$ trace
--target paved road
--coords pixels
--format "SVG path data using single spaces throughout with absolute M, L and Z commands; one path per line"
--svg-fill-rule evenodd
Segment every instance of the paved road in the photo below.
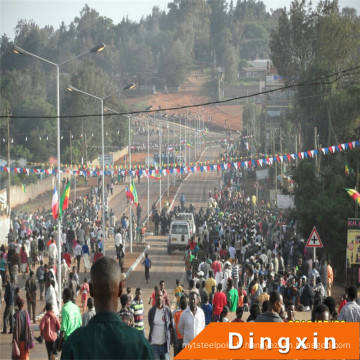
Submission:
M 168 290 L 170 299 L 174 305 L 173 289 L 175 288 L 175 281 L 178 277 L 185 286 L 183 253 L 177 252 L 169 256 L 166 251 L 166 236 L 149 237 L 149 242 L 151 246 L 149 256 L 153 264 L 150 274 L 150 280 L 148 285 L 145 280 L 143 266 L 139 265 L 132 273 L 127 281 L 127 286 L 131 286 L 133 294 L 137 286 L 143 288 L 143 298 L 145 306 L 145 324 L 146 334 L 148 334 L 148 325 L 147 314 L 150 307 L 148 301 L 155 285 L 161 280 L 165 280 L 165 288 Z M 205 173 L 192 174 L 181 184 L 181 191 L 185 193 L 186 202 L 192 202 L 195 207 L 198 208 L 206 206 L 207 195 L 204 200 L 203 191 L 205 187 L 205 194 L 219 184 L 219 177 L 215 173 Z M 123 189 L 114 198 L 110 200 L 110 207 L 114 210 L 117 217 L 120 218 L 121 214 L 128 209 Z M 143 205 L 143 215 L 147 214 L 147 184 L 146 180 L 142 179 L 141 184 L 137 185 L 137 189 L 139 198 Z M 7 345 L 11 340 L 10 335 L 2 336 L 0 347 L 1 358 L 10 358 L 11 347 Z M 35 348 L 31 353 L 31 358 L 42 359 L 47 359 L 45 346 L 37 344 Z M 158 199 L 159 195 L 158 189 L 159 183 L 155 180 L 151 180 L 151 192 L 150 205 Z M 203 161 L 214 159 L 220 148 L 211 148 L 204 152 Z M 111 237 L 107 244 L 107 255 L 114 255 L 113 246 L 113 240 Z M 163 181 L 163 188 L 166 192 L 165 186 L 168 181 Z M 44 305 L 38 303 L 38 310 Z M 175 204 L 178 204 L 178 194 Z

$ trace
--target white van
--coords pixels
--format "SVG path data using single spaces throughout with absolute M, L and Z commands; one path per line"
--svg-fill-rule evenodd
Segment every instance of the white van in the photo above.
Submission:
M 167 243 L 167 253 L 170 254 L 174 250 L 186 250 L 188 244 L 191 237 L 189 221 L 178 221 L 176 220 L 172 222 L 171 221 L 169 235 Z
M 177 213 L 175 220 L 178 221 L 188 221 L 190 226 L 191 235 L 194 236 L 196 235 L 196 227 L 193 213 L 179 213 L 178 215 Z

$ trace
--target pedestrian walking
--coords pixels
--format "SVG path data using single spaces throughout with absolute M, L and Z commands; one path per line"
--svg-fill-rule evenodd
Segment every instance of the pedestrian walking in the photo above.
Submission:
M 137 219 L 137 223 L 138 225 L 140 224 L 142 209 L 140 205 L 140 203 L 138 203 L 136 210 Z
M 149 272 L 151 267 L 151 263 L 152 265 L 150 258 L 149 260 L 148 255 L 146 252 L 145 257 L 145 258 L 142 264 L 145 266 L 145 277 L 147 284 L 148 282 L 148 281 L 150 277 Z
M 137 288 L 135 291 L 135 297 L 133 301 L 132 301 L 130 305 L 130 309 L 132 312 L 134 316 L 133 320 L 133 324 L 135 328 L 136 329 L 142 333 L 145 338 L 144 324 L 143 319 L 144 308 L 143 301 L 141 298 L 142 296 L 142 292 L 141 288 Z
M 91 294 L 95 300 L 96 314 L 90 321 L 87 326 L 79 328 L 69 337 L 65 343 L 61 359 L 153 359 L 153 355 L 149 344 L 143 336 L 136 330 L 122 323 L 119 317 L 116 313 L 119 300 L 118 300 L 121 289 L 121 273 L 119 265 L 115 260 L 108 257 L 102 257 L 93 264 L 90 272 L 91 278 Z M 106 336 L 99 336 L 99 334 L 106 334 Z
M 75 248 L 75 253 L 77 264 L 77 273 L 81 272 L 80 271 L 80 265 L 82 254 L 82 246 L 80 244 L 79 240 L 77 240 Z
M 36 271 L 36 276 L 39 284 L 40 296 L 40 300 L 42 300 L 44 299 L 45 281 L 45 273 L 44 269 L 43 262 L 44 261 L 40 260 L 40 264 Z
M 6 283 L 4 296 L 5 304 L 5 308 L 3 316 L 3 330 L 2 334 L 6 334 L 7 332 L 7 323 L 9 323 L 10 329 L 9 333 L 12 333 L 13 329 L 14 320 L 13 316 L 14 306 L 16 287 L 16 285 L 13 280 L 8 274 L 6 277 Z
M 333 270 L 330 264 L 330 260 L 328 260 L 327 271 L 327 296 L 331 296 L 331 292 L 333 283 L 334 281 Z
M 87 241 L 86 239 L 84 245 L 82 245 L 82 249 L 81 251 L 83 259 L 84 265 L 84 270 L 85 274 L 89 269 L 90 271 L 91 265 L 90 267 L 89 252 L 90 252 L 89 247 L 87 243 Z
M 31 320 L 31 317 L 34 325 L 36 322 L 35 315 L 36 317 L 36 292 L 37 288 L 36 283 L 34 276 L 34 272 L 30 270 L 30 275 L 26 282 L 25 287 L 27 303 L 28 311 Z
M 178 328 L 179 333 L 183 336 L 183 347 L 190 343 L 205 327 L 205 315 L 202 309 L 198 307 L 200 300 L 199 295 L 195 292 L 191 292 L 189 296 L 189 306 L 185 309 L 180 318 Z
M 64 304 L 61 313 L 61 320 L 62 318 L 61 324 L 60 335 L 58 347 L 58 351 L 61 351 L 64 344 L 72 333 L 82 325 L 82 320 L 80 310 L 78 306 L 74 304 L 71 300 L 72 296 L 72 292 L 69 288 L 65 288 L 63 292 L 63 300 Z
M 40 332 L 40 336 L 35 339 L 41 343 L 44 338 L 48 357 L 48 360 L 56 359 L 57 355 L 57 342 L 58 336 L 57 334 L 60 329 L 60 323 L 56 315 L 52 310 L 52 306 L 50 302 L 45 305 L 46 312 L 41 321 L 39 326 Z
M 14 317 L 14 321 L 13 342 L 16 342 L 20 352 L 19 359 L 23 359 L 25 360 L 29 359 L 30 349 L 34 348 L 35 344 L 35 339 L 33 330 L 29 315 L 24 309 L 24 300 L 19 297 L 16 302 L 18 309 L 15 313 Z
M 170 355 L 170 347 L 175 337 L 175 329 L 170 308 L 163 304 L 163 292 L 159 289 L 156 294 L 156 305 L 152 307 L 149 311 L 148 316 L 148 320 L 150 329 L 149 334 L 149 341 L 153 350 L 154 355 L 154 359 L 169 359 Z
M 81 296 L 81 301 L 83 312 L 85 312 L 85 304 L 87 304 L 87 301 L 90 290 L 89 289 L 89 285 L 87 281 L 87 278 L 84 278 L 84 282 L 80 290 Z
M 82 327 L 87 326 L 91 318 L 95 316 L 96 314 L 96 312 L 94 306 L 94 299 L 90 297 L 87 300 L 87 305 L 88 311 L 82 315 Z

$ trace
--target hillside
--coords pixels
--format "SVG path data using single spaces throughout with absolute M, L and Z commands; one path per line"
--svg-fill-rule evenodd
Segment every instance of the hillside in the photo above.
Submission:
M 209 102 L 213 100 L 206 95 L 205 85 L 209 78 L 206 73 L 199 71 L 193 71 L 183 86 L 179 89 L 178 93 L 170 93 L 166 94 L 158 91 L 154 94 L 140 94 L 136 92 L 132 92 L 131 96 L 127 97 L 126 102 L 129 109 L 135 109 L 151 105 L 156 109 L 160 108 L 162 109 L 182 106 L 199 104 Z M 205 126 L 209 126 L 211 122 L 224 129 L 236 131 L 242 130 L 242 115 L 243 105 L 229 103 L 224 104 L 208 105 L 207 106 L 171 111 L 167 111 L 170 113 L 181 114 L 189 114 L 189 116 L 199 115 L 200 112 L 204 115 Z

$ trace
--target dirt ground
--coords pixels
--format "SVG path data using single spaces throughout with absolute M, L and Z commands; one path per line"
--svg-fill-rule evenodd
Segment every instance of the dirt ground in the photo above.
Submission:
M 137 104 L 143 104 L 152 105 L 154 109 L 162 108 L 160 109 L 170 108 L 188 105 L 194 105 L 213 101 L 214 100 L 205 95 L 204 85 L 210 79 L 207 75 L 199 71 L 194 71 L 188 79 L 184 86 L 182 86 L 178 93 L 171 93 L 167 94 L 160 92 L 154 94 L 136 95 L 135 91 L 133 92 L 134 96 L 128 97 L 126 101 L 129 108 L 136 108 Z M 243 105 L 232 105 L 227 103 L 223 105 L 210 105 L 179 110 L 167 111 L 171 114 L 189 114 L 190 116 L 203 114 L 204 118 L 205 124 L 211 121 L 216 124 L 229 130 L 242 130 L 242 115 Z

